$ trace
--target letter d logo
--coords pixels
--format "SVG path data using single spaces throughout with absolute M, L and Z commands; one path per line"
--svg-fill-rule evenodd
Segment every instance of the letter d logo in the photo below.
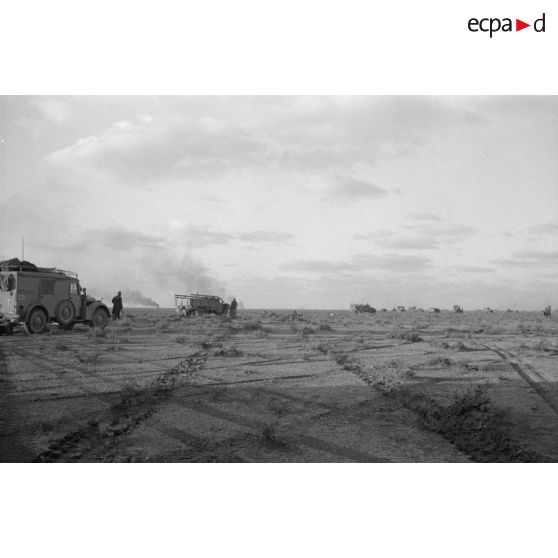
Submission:
M 545 13 L 543 13 L 541 18 L 538 19 L 534 21 L 533 27 L 536 32 L 545 32 Z

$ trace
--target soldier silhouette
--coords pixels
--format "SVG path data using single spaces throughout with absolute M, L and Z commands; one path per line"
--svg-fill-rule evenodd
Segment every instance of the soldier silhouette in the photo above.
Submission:
M 112 313 L 113 319 L 117 319 L 116 320 L 120 319 L 120 315 L 123 311 L 123 303 L 122 298 L 120 290 L 114 298 L 113 296 L 112 303 L 113 304 Z

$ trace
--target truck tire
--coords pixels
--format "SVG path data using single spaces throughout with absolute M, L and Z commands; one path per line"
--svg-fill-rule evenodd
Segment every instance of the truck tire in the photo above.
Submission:
M 45 331 L 47 323 L 48 318 L 46 312 L 41 308 L 34 308 L 31 312 L 26 322 L 26 325 L 29 332 L 33 334 L 39 334 Z
M 104 329 L 107 325 L 109 320 L 109 316 L 106 310 L 102 308 L 97 308 L 94 312 L 92 320 L 92 326 L 97 328 Z
M 61 328 L 66 329 L 72 329 L 75 319 L 75 310 L 74 306 L 72 302 L 68 300 L 63 300 L 59 305 L 56 314 L 56 318 Z

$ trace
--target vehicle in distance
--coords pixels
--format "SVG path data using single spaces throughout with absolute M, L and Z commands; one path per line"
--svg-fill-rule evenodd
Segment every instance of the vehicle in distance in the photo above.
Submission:
M 189 317 L 195 315 L 211 314 L 222 315 L 226 315 L 229 308 L 229 304 L 225 303 L 221 297 L 213 295 L 193 294 L 188 295 L 176 294 L 174 295 L 177 314 Z

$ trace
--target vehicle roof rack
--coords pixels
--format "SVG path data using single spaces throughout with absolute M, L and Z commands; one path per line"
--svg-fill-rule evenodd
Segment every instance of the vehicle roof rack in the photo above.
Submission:
M 78 274 L 77 273 L 72 271 L 64 270 L 55 267 L 53 268 L 37 268 L 37 271 L 41 272 L 54 273 L 62 274 L 73 278 L 78 278 Z

